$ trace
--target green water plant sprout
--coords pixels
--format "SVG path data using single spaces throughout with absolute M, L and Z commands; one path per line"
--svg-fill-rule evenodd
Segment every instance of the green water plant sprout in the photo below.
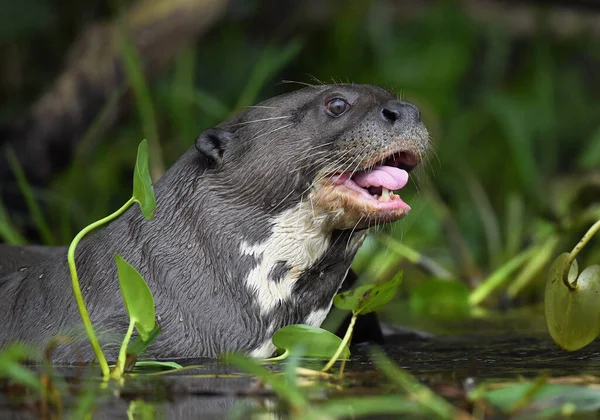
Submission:
M 577 350 L 589 344 L 600 334 L 600 306 L 597 301 L 600 294 L 600 265 L 591 265 L 579 273 L 576 257 L 600 228 L 600 220 L 597 220 L 570 253 L 563 253 L 558 256 L 550 268 L 545 293 L 545 310 L 546 320 L 549 332 L 553 339 L 558 345 L 566 350 L 572 351 Z
M 134 174 L 133 187 L 133 195 L 123 206 L 113 213 L 87 226 L 78 233 L 70 244 L 68 252 L 68 263 L 71 276 L 73 291 L 84 326 L 87 335 L 101 369 L 104 378 L 108 378 L 110 374 L 109 366 L 99 344 L 97 337 L 91 323 L 90 317 L 85 305 L 81 291 L 75 261 L 75 255 L 76 247 L 86 234 L 97 228 L 110 222 L 125 212 L 135 202 L 139 203 L 143 214 L 147 219 L 151 220 L 154 216 L 156 205 L 154 193 L 148 167 L 148 145 L 146 139 L 139 144 Z
M 357 317 L 362 314 L 365 314 L 376 311 L 387 304 L 394 296 L 402 280 L 403 272 L 399 272 L 397 275 L 387 282 L 381 283 L 368 284 L 347 292 L 341 293 L 334 297 L 334 305 L 339 309 L 352 311 L 352 316 L 347 330 L 337 350 L 322 370 L 324 372 L 328 371 L 335 364 L 349 344 L 352 336 Z

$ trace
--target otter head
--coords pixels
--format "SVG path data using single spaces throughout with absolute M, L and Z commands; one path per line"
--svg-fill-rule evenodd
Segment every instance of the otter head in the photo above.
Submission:
M 246 205 L 259 207 L 262 212 L 276 214 L 304 203 L 328 230 L 362 229 L 376 224 L 391 222 L 403 217 L 411 210 L 398 193 L 407 184 L 409 173 L 421 160 L 428 148 L 428 133 L 420 118 L 420 113 L 415 105 L 401 100 L 388 91 L 375 86 L 342 84 L 313 86 L 273 98 L 254 107 L 250 107 L 213 129 L 207 130 L 197 138 L 196 147 L 204 158 L 209 171 L 217 174 L 226 194 L 233 194 Z

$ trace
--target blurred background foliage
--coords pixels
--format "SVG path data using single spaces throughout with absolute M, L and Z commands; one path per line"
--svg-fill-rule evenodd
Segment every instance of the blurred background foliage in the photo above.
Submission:
M 30 206 L 9 206 L 0 216 L 0 234 L 6 243 L 30 241 L 65 245 L 80 228 L 116 209 L 129 195 L 136 146 L 143 137 L 154 139 L 163 163 L 154 161 L 153 165 L 169 167 L 203 129 L 215 125 L 240 108 L 299 87 L 290 81 L 305 83 L 366 83 L 384 86 L 418 105 L 437 147 L 404 195 L 414 208 L 409 217 L 367 240 L 353 267 L 369 281 L 390 277 L 401 268 L 405 270 L 402 297 L 383 314 L 387 320 L 402 321 L 407 317 L 422 319 L 455 319 L 485 313 L 483 309 L 506 309 L 540 303 L 548 263 L 560 252 L 569 251 L 589 225 L 600 217 L 600 30 L 600 8 L 563 5 L 543 7 L 516 2 L 394 1 L 379 0 L 286 2 L 233 0 L 210 30 L 183 48 L 167 66 L 151 78 L 145 77 L 134 49 L 123 47 L 123 65 L 133 93 L 130 108 L 108 129 L 92 122 L 74 150 L 63 150 L 65 164 L 44 187 L 14 180 L 3 181 L 2 189 L 29 192 L 41 209 L 37 216 Z M 0 3 L 0 119 L 7 125 L 20 116 L 61 71 L 68 48 L 91 22 L 117 18 L 133 1 L 20 0 Z M 600 241 L 596 240 L 584 252 L 580 266 L 600 261 Z

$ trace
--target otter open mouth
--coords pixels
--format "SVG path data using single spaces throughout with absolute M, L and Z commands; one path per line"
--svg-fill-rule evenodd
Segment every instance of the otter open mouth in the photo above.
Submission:
M 336 214 L 336 225 L 353 228 L 369 226 L 373 222 L 377 223 L 381 222 L 388 223 L 404 217 L 411 209 L 409 205 L 403 201 L 398 192 L 407 185 L 410 171 L 419 163 L 420 159 L 414 152 L 402 150 L 393 153 L 389 153 L 364 163 L 359 171 L 339 173 L 332 175 L 317 196 L 317 203 L 322 207 Z
M 408 152 L 401 152 L 392 155 L 378 162 L 373 166 L 355 173 L 352 176 L 347 173 L 339 175 L 333 181 L 359 193 L 366 199 L 380 203 L 386 203 L 392 201 L 399 201 L 393 204 L 401 205 L 402 199 L 394 192 L 403 188 L 408 183 L 408 173 L 416 166 L 417 158 Z
M 381 210 L 402 210 L 406 212 L 410 210 L 410 206 L 404 202 L 396 192 L 406 186 L 409 177 L 408 173 L 415 167 L 418 162 L 418 158 L 413 154 L 407 151 L 403 151 L 391 155 L 364 169 L 353 174 L 345 173 L 335 175 L 332 179 L 334 183 L 350 190 L 356 193 L 360 194 L 360 198 L 356 197 L 359 201 L 365 200 L 372 205 Z

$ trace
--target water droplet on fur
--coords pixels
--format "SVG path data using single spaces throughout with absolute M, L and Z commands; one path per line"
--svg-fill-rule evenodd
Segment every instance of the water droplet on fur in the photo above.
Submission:
M 40 274 L 38 278 L 41 279 L 43 278 L 44 274 L 43 272 L 42 274 Z
M 190 243 L 187 244 L 187 249 L 191 249 L 192 248 L 192 244 Z
M 27 267 L 22 267 L 18 269 L 19 272 L 23 272 L 27 270 L 29 268 Z
M 156 322 L 159 323 L 162 321 L 162 317 L 160 315 L 156 315 Z
M 179 321 L 182 322 L 183 322 L 183 316 L 180 315 Z

